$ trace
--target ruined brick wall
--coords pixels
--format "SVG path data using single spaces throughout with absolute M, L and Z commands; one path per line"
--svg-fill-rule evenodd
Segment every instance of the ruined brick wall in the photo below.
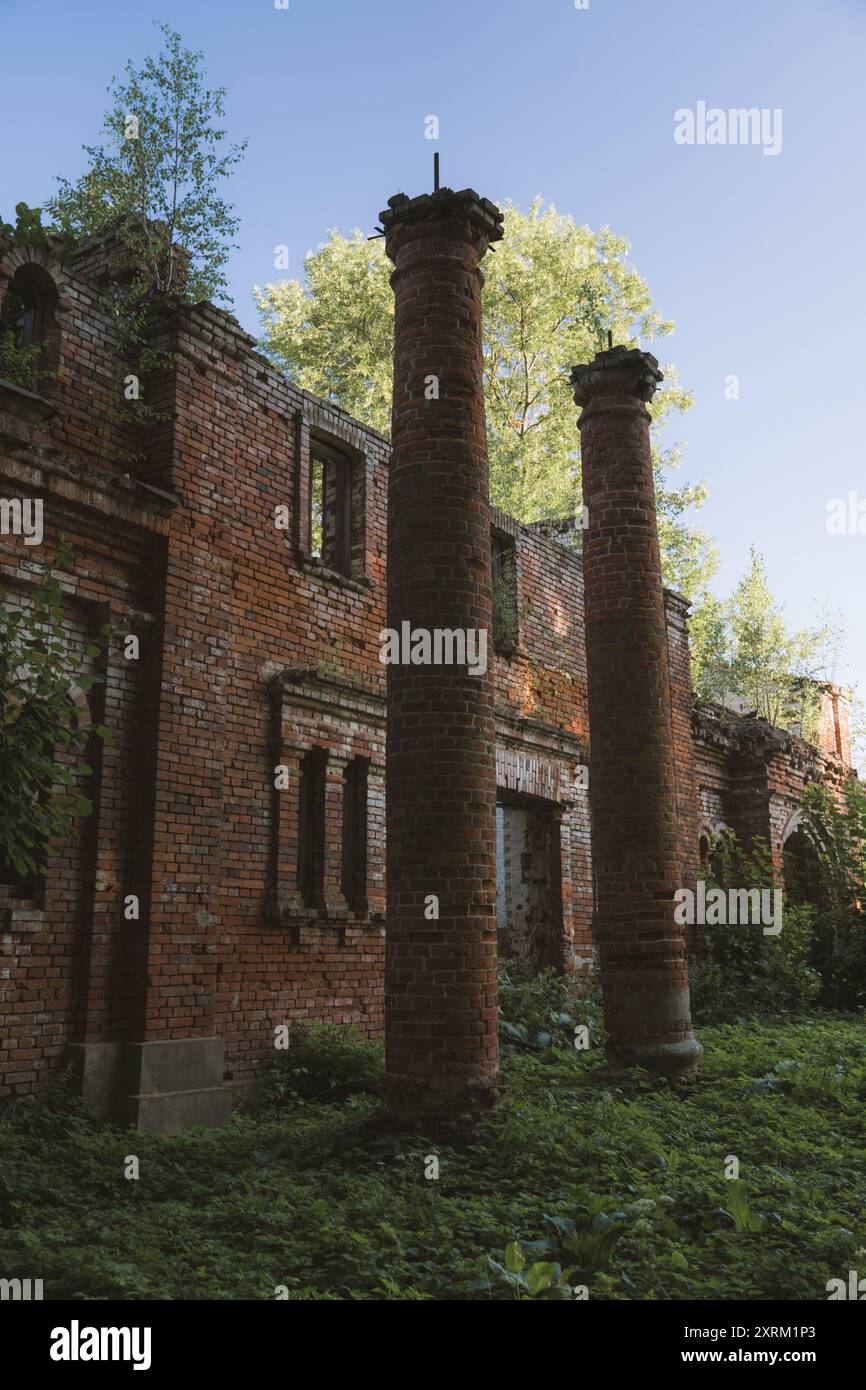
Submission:
M 177 762 L 189 767 L 189 795 L 156 835 L 150 954 L 155 980 L 146 1024 L 153 1034 L 183 1036 L 190 1027 L 225 1038 L 228 1073 L 236 1075 L 272 1053 L 275 1026 L 301 1018 L 326 1018 L 376 1032 L 382 1024 L 382 703 L 384 683 L 376 636 L 384 623 L 384 505 L 387 447 L 379 437 L 291 386 L 251 350 L 251 341 L 226 315 L 204 308 L 180 316 L 171 487 L 183 497 L 184 510 L 169 547 L 163 681 L 167 732 L 161 743 L 166 787 L 175 783 Z M 334 573 L 312 558 L 306 529 L 311 452 L 319 435 L 347 451 L 354 470 L 355 510 L 363 517 L 351 576 Z M 345 761 L 356 756 L 370 759 L 369 890 L 363 913 L 353 913 L 339 900 L 340 776 Z M 300 760 L 313 747 L 327 754 L 325 849 L 328 892 L 314 909 L 303 906 L 297 894 L 297 779 Z M 274 788 L 275 767 L 288 768 L 288 786 Z M 167 972 L 176 978 L 180 1009 L 166 986 Z
M 508 538 L 513 547 L 516 608 L 515 638 L 507 651 L 495 651 L 493 660 L 497 719 L 497 784 L 499 798 L 522 799 L 555 808 L 559 830 L 560 900 L 552 925 L 559 939 L 545 944 L 549 961 L 568 969 L 586 958 L 592 949 L 592 895 L 588 785 L 588 725 L 583 620 L 583 577 L 580 550 L 574 545 L 549 539 L 538 527 L 522 525 L 495 508 L 491 511 L 494 532 Z
M 52 446 L 78 459 L 88 461 L 106 471 L 121 474 L 131 471 L 130 455 L 136 443 L 128 421 L 129 407 L 124 395 L 124 370 L 119 358 L 117 333 L 103 306 L 104 283 L 87 273 L 97 268 L 82 257 L 82 265 L 59 245 L 47 250 L 0 242 L 0 303 L 20 272 L 30 277 L 44 299 L 48 327 L 44 348 L 38 363 L 37 391 L 58 409 L 50 431 Z M 100 272 L 104 269 L 105 254 L 99 253 Z
M 107 741 L 90 740 L 92 814 L 75 842 L 53 845 L 43 902 L 24 901 L 0 890 L 0 1094 L 36 1091 L 69 1044 L 221 1037 L 229 1079 L 246 1079 L 272 1058 L 275 1026 L 306 1017 L 354 1023 L 371 1036 L 382 1030 L 384 958 L 384 674 L 377 635 L 385 625 L 386 440 L 283 380 L 229 315 L 208 307 L 167 309 L 161 331 L 178 358 L 153 384 L 168 418 L 131 442 L 143 457 L 132 467 L 124 451 L 131 440 L 104 431 L 116 384 L 111 333 L 97 306 L 104 254 L 93 247 L 70 265 L 36 252 L 57 290 L 56 376 L 40 384 L 46 405 L 0 384 L 0 495 L 43 499 L 46 537 L 37 548 L 15 535 L 0 535 L 0 577 L 13 602 L 25 601 L 39 559 L 52 554 L 61 531 L 75 547 L 75 569 L 64 579 L 69 637 L 81 646 L 109 618 L 116 629 L 83 715 L 111 730 Z M 498 797 L 549 812 L 558 831 L 562 910 L 554 916 L 556 962 L 568 968 L 592 949 L 592 884 L 588 795 L 580 769 L 590 765 L 581 551 L 493 511 L 493 526 L 514 548 L 517 620 L 511 648 L 493 654 Z M 313 457 L 326 446 L 343 454 L 350 474 L 349 572 L 333 570 L 313 554 L 309 507 Z M 682 863 L 689 855 L 689 701 L 684 607 L 669 595 L 667 617 Z M 736 824 L 746 773 L 737 739 L 699 733 L 694 748 L 704 818 Z M 304 756 L 317 748 L 324 767 L 322 901 L 305 904 L 298 888 L 299 786 Z M 362 762 L 367 786 L 365 893 L 350 903 L 343 893 L 344 770 Z M 786 752 L 754 769 L 757 816 L 772 817 L 777 847 L 808 768 Z M 0 250 L 0 292 L 22 260 Z M 139 898 L 139 920 L 123 915 L 128 895 Z M 139 657 L 126 659 L 123 638 L 138 637 Z
M 0 1095 L 36 1090 L 74 1038 L 108 1041 L 124 1034 L 140 996 L 144 977 L 122 908 L 144 854 L 150 828 L 148 806 L 141 793 L 149 723 L 156 705 L 156 689 L 149 682 L 148 657 L 156 621 L 153 585 L 158 576 L 165 511 L 141 497 L 130 480 L 118 485 L 79 462 L 57 456 L 50 421 L 34 419 L 30 403 L 0 385 L 0 496 L 43 500 L 45 529 L 41 546 L 26 546 L 19 535 L 0 535 L 0 585 L 5 603 L 27 603 L 41 561 L 55 555 L 61 531 L 75 551 L 74 571 L 61 574 L 64 596 L 64 624 L 70 646 L 79 651 L 97 639 L 103 623 L 110 622 L 115 630 L 106 652 L 94 664 L 102 680 L 79 698 L 77 716 L 84 727 L 105 723 L 113 732 L 106 744 L 92 734 L 86 755 L 93 775 L 79 778 L 78 788 L 94 802 L 94 812 L 78 839 L 53 844 L 43 891 L 32 896 L 0 885 Z M 124 635 L 137 635 L 142 657 L 134 663 L 123 658 Z M 59 744 L 54 757 L 68 758 Z
M 768 843 L 777 877 L 782 878 L 784 843 L 798 824 L 798 809 L 805 785 L 815 782 L 827 786 L 841 804 L 846 782 L 851 775 L 850 742 L 836 745 L 835 729 L 847 725 L 847 704 L 842 692 L 832 719 L 832 736 L 826 730 L 820 745 L 812 745 L 797 736 L 774 728 L 761 719 L 741 717 L 719 706 L 704 707 L 694 718 L 696 780 L 700 809 L 700 832 L 712 841 L 713 836 L 731 829 L 744 844 L 757 837 Z M 840 757 L 832 745 L 841 746 L 845 755 Z

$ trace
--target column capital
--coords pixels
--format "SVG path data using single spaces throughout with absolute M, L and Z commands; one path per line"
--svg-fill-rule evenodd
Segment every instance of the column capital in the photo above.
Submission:
M 610 403 L 639 401 L 648 404 L 663 378 L 657 359 L 650 352 L 618 346 L 598 353 L 591 362 L 574 366 L 571 375 L 575 404 L 584 408 L 604 400 Z
M 395 261 L 398 244 L 409 229 L 420 238 L 432 232 L 441 236 L 444 224 L 452 224 L 454 231 L 476 246 L 480 260 L 490 243 L 502 239 L 504 216 L 496 205 L 469 188 L 459 191 L 443 188 L 431 193 L 427 193 L 411 198 L 401 193 L 388 199 L 388 208 L 380 213 L 380 222 L 386 233 L 386 252 Z

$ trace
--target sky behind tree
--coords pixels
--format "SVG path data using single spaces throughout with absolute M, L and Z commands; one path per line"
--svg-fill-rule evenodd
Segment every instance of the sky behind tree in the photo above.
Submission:
M 686 446 L 681 478 L 706 480 L 711 493 L 700 522 L 718 541 L 723 562 L 713 589 L 726 596 L 739 580 L 757 541 L 791 627 L 814 622 L 817 606 L 840 612 L 848 630 L 848 655 L 836 678 L 866 686 L 866 516 L 863 534 L 828 534 L 827 504 L 854 491 L 866 510 L 863 247 L 866 222 L 866 155 L 858 100 L 866 67 L 865 0 L 733 0 L 721 5 L 702 0 L 593 0 L 582 10 L 571 0 L 440 0 L 436 5 L 404 0 L 290 0 L 286 11 L 269 0 L 175 0 L 162 10 L 90 0 L 78 5 L 0 1 L 0 28 L 6 60 L 1 98 L 0 213 L 8 220 L 15 202 L 42 203 L 58 175 L 75 178 L 87 163 L 80 146 L 98 139 L 110 77 L 160 47 L 151 19 L 167 20 L 205 54 L 211 85 L 227 85 L 229 134 L 250 144 L 229 188 L 241 218 L 240 245 L 228 266 L 235 313 L 249 331 L 258 331 L 252 286 L 287 274 L 301 276 L 304 254 L 335 228 L 371 232 L 390 194 L 431 188 L 433 150 L 441 154 L 443 183 L 528 207 L 536 193 L 593 228 L 606 224 L 630 239 L 632 258 L 677 334 L 647 348 L 676 363 L 696 403 L 676 427 Z M 765 144 L 678 144 L 676 111 L 691 110 L 701 125 L 700 102 L 708 109 L 758 108 L 768 113 Z M 289 272 L 274 269 L 274 247 L 289 247 Z M 425 119 L 438 117 L 439 140 L 425 139 Z

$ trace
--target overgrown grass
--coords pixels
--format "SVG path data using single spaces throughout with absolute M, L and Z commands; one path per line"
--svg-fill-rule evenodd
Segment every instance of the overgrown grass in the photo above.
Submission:
M 826 1014 L 800 1019 L 704 1029 L 704 1067 L 699 1082 L 674 1090 L 636 1074 L 619 1083 L 597 1078 L 598 1053 L 552 1048 L 506 1057 L 507 1101 L 474 1144 L 459 1151 L 416 1138 L 371 1136 L 364 1123 L 378 1105 L 373 1054 L 353 1070 L 349 1095 L 330 1101 L 304 1098 L 294 1086 L 270 1086 L 262 1109 L 237 1116 L 225 1132 L 198 1131 L 173 1140 L 91 1126 L 72 1103 L 13 1106 L 0 1125 L 0 1276 L 43 1278 L 46 1298 L 273 1299 L 279 1285 L 294 1299 L 481 1299 L 513 1296 L 493 1265 L 516 1238 L 532 1258 L 559 1259 L 596 1299 L 826 1298 L 826 1281 L 866 1265 L 866 1188 L 866 1020 Z M 729 1154 L 740 1159 L 740 1184 L 723 1176 Z M 139 1157 L 139 1179 L 123 1177 L 126 1156 Z M 424 1177 L 432 1154 L 439 1156 L 439 1179 Z M 300 1090 L 321 1093 L 307 1067 Z

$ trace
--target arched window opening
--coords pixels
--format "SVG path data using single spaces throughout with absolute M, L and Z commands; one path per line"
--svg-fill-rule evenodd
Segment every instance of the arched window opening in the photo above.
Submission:
M 52 322 L 56 297 L 56 292 L 49 276 L 35 268 L 23 267 L 15 274 L 4 298 L 0 318 L 5 329 L 13 331 L 16 348 L 38 347 L 44 345 Z
M 736 838 L 727 827 L 719 826 L 711 838 L 707 837 L 707 856 L 705 866 L 702 859 L 702 867 L 706 867 L 706 876 L 711 879 L 719 886 L 727 886 L 732 871 L 732 858 L 735 852 Z
M 785 841 L 783 848 L 784 889 L 787 898 L 795 902 L 818 904 L 821 900 L 821 883 L 820 858 L 814 842 L 802 828 L 797 828 Z

